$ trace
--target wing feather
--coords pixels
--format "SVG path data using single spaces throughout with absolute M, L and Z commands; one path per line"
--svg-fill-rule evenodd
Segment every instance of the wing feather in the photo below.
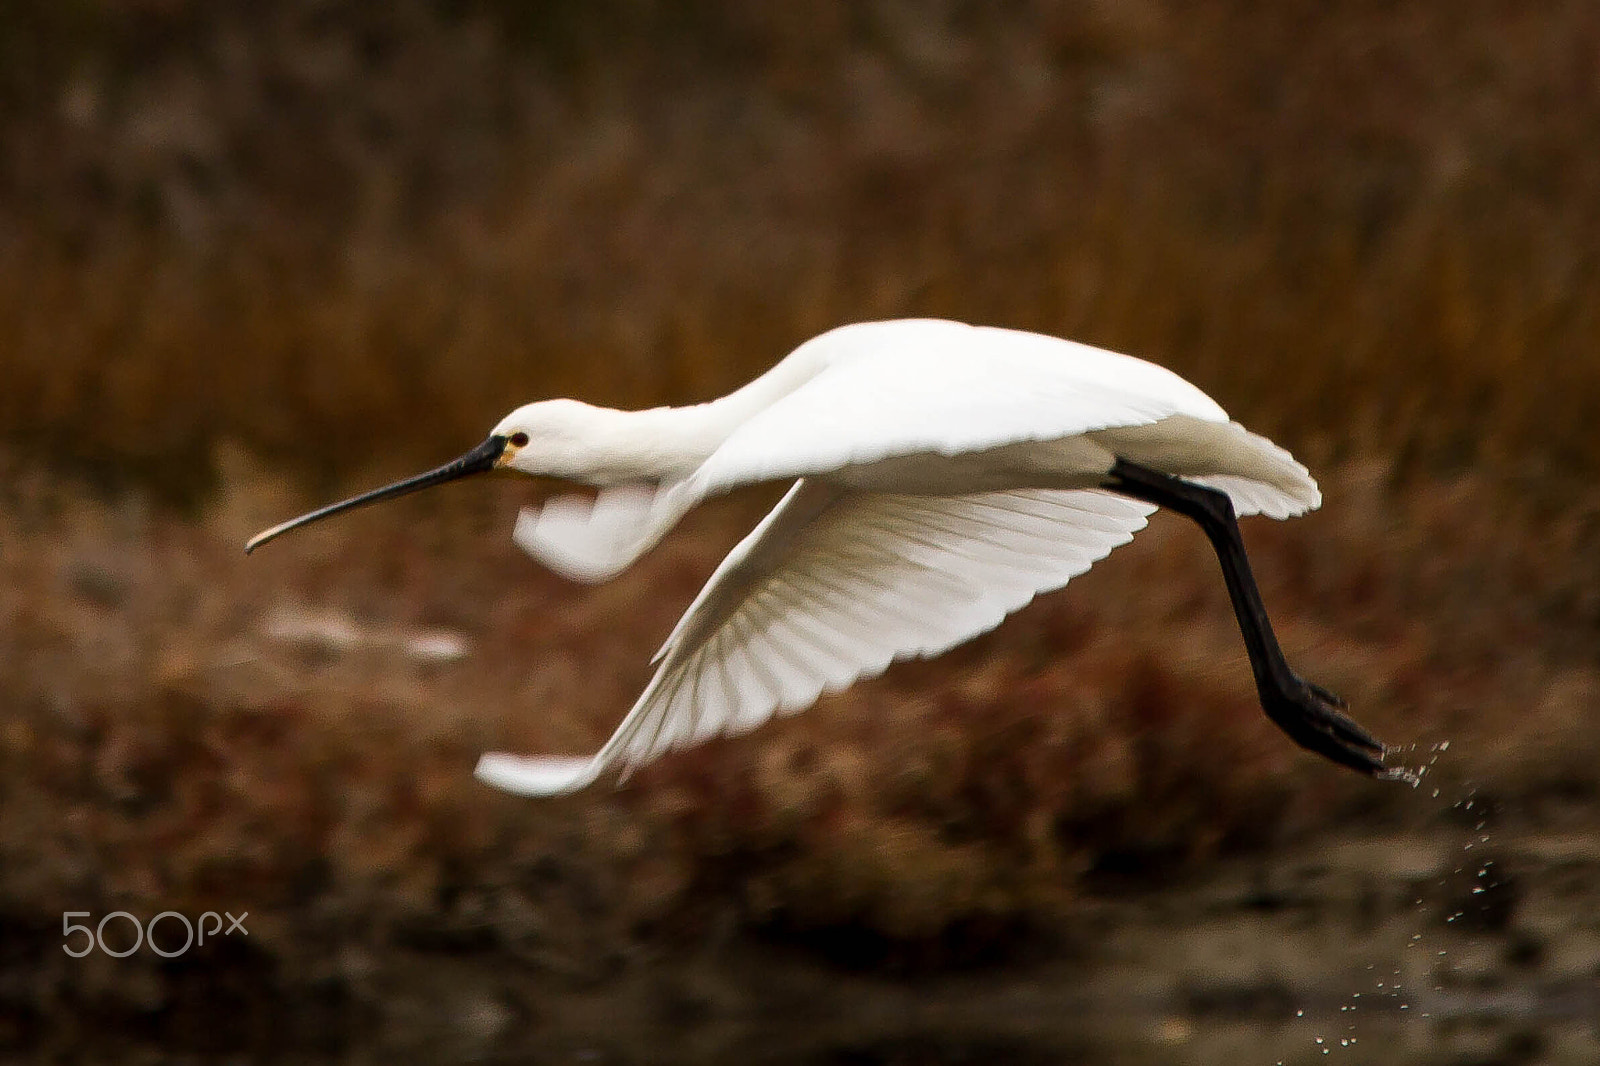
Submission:
M 515 791 L 544 795 L 582 788 L 608 769 L 629 770 L 670 750 L 720 735 L 748 731 L 777 714 L 793 713 L 856 680 L 881 673 L 895 659 L 937 653 L 991 628 L 1040 592 L 1057 588 L 1134 535 L 1153 507 L 1097 490 L 1028 490 L 945 497 L 860 493 L 803 478 L 713 574 L 662 649 L 656 674 L 609 742 L 590 760 L 533 759 L 520 777 L 512 756 L 490 756 L 486 779 Z
M 658 488 L 632 483 L 603 488 L 594 498 L 572 495 L 553 498 L 540 507 L 524 507 L 520 512 L 512 535 L 516 543 L 537 560 L 568 579 L 590 583 L 610 580 L 655 545 L 701 498 L 695 485 L 677 482 Z
M 1164 368 L 1137 359 L 1055 338 L 1008 330 L 927 321 L 863 325 L 829 333 L 810 343 L 828 350 L 817 373 L 742 422 L 694 475 L 707 495 L 752 482 L 823 474 L 845 466 L 918 453 L 951 456 L 1025 441 L 1060 439 L 1105 429 L 1146 426 L 1178 414 L 1205 421 L 1226 422 L 1226 413 L 1199 389 Z M 789 357 L 802 357 L 807 345 Z
M 734 635 L 732 644 L 734 661 L 741 671 L 740 704 L 734 709 L 732 730 L 745 731 L 757 727 L 762 719 L 754 709 L 775 705 L 781 697 L 781 687 L 759 656 L 751 651 L 757 644 L 755 631 L 748 617 L 740 613 L 729 620 L 729 625 Z

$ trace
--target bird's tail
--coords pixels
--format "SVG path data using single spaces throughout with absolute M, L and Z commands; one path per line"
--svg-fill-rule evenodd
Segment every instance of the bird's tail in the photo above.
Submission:
M 1321 493 L 1306 467 L 1280 446 L 1234 422 L 1209 421 L 1180 414 L 1149 425 L 1111 428 L 1090 435 L 1114 454 L 1171 475 L 1228 493 L 1237 515 L 1261 514 L 1278 519 L 1293 517 L 1321 506 Z
M 1227 464 L 1221 472 L 1192 476 L 1190 480 L 1227 493 L 1237 515 L 1261 514 L 1278 520 L 1294 517 L 1319 507 L 1322 501 L 1320 489 L 1306 467 L 1295 459 L 1286 449 L 1236 423 L 1217 425 L 1217 447 Z

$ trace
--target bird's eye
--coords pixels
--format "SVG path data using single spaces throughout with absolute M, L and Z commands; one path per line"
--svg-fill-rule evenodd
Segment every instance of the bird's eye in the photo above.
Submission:
M 518 431 L 509 438 L 509 443 L 514 446 L 519 448 L 527 445 L 529 441 L 529 437 L 527 433 Z

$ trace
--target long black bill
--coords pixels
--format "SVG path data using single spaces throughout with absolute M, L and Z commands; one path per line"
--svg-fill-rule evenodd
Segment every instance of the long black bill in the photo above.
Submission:
M 244 549 L 247 554 L 263 544 L 291 530 L 361 506 L 406 495 L 423 489 L 494 469 L 507 444 L 507 437 L 493 435 L 467 453 L 449 463 L 427 472 L 322 508 L 279 524 L 257 534 L 248 541 Z

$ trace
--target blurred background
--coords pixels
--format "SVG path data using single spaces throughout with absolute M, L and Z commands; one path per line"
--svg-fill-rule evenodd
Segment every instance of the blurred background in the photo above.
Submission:
M 1600 155 L 1600 9 L 1591 3 L 1172 0 L 876 0 L 758 5 L 729 0 L 280 0 L 8 0 L 0 18 L 0 1042 L 15 1061 L 428 1061 L 876 1063 L 1590 1063 L 1600 1059 Z M 516 508 L 556 486 L 476 481 L 349 516 L 244 558 L 245 536 L 309 506 L 458 455 L 515 404 L 559 394 L 625 407 L 704 400 L 747 380 L 805 338 L 846 320 L 938 315 L 1060 334 L 1168 364 L 1313 467 L 1326 508 L 1291 524 L 1251 520 L 1244 532 L 1288 657 L 1426 773 L 1418 789 L 1370 783 L 1298 751 L 1261 716 L 1214 558 L 1193 528 L 1165 517 L 1090 574 L 937 662 L 902 664 L 795 719 L 660 761 L 618 789 L 538 803 L 492 793 L 469 776 L 481 750 L 587 753 L 608 734 L 649 676 L 648 658 L 716 562 L 774 498 L 758 492 L 709 506 L 614 584 L 578 588 L 539 569 L 509 542 Z M 247 930 L 173 957 L 64 953 L 62 913 L 248 912 Z

